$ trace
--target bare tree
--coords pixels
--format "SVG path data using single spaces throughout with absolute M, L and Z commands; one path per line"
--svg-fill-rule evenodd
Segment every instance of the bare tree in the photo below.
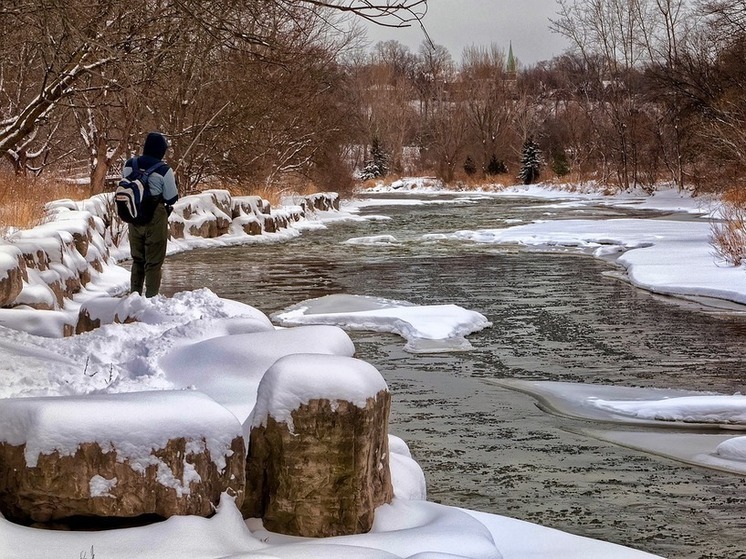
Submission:
M 585 60 L 589 61 L 599 56 L 604 65 L 602 86 L 599 90 L 598 107 L 613 128 L 612 142 L 619 186 L 629 188 L 642 181 L 639 171 L 639 155 L 640 147 L 637 142 L 637 132 L 640 97 L 634 87 L 637 83 L 630 79 L 644 61 L 646 53 L 641 46 L 640 31 L 644 0 L 574 0 L 558 0 L 560 7 L 559 18 L 552 22 L 554 30 L 569 38 Z
M 654 130 L 663 160 L 670 173 L 674 183 L 681 189 L 685 187 L 686 163 L 686 144 L 690 141 L 693 130 L 688 124 L 686 116 L 687 104 L 678 88 L 672 82 L 676 81 L 681 70 L 682 55 L 691 29 L 691 11 L 686 0 L 655 0 L 646 5 L 641 5 L 640 21 L 644 45 L 648 52 L 649 65 L 647 71 L 651 88 L 650 101 L 660 109 L 652 118 Z
M 330 38 L 330 25 L 339 23 L 333 14 L 351 14 L 389 26 L 419 25 L 428 3 L 424 0 L 379 1 L 259 0 L 247 3 L 241 0 L 212 0 L 208 10 L 200 0 L 134 0 L 124 3 L 107 0 L 21 0 L 5 2 L 0 7 L 0 61 L 4 80 L 0 108 L 0 153 L 7 154 L 18 166 L 49 153 L 50 140 L 39 136 L 56 128 L 45 124 L 64 108 L 74 107 L 84 133 L 80 135 L 92 167 L 92 188 L 98 190 L 109 167 L 130 144 L 130 136 L 142 134 L 144 127 L 158 127 L 172 136 L 175 158 L 191 156 L 191 160 L 178 167 L 190 181 L 220 160 L 208 139 L 220 130 L 235 99 L 228 99 L 226 88 L 218 86 L 211 92 L 202 88 L 217 78 L 230 82 L 230 76 L 221 75 L 230 56 L 237 53 L 271 65 L 286 66 L 293 56 L 287 45 L 299 45 L 304 32 L 314 36 L 325 22 L 325 32 Z M 290 150 L 276 156 L 287 161 L 276 168 L 286 168 L 304 150 Z M 290 118 L 291 129 L 303 120 Z M 196 55 L 186 47 L 200 45 Z M 178 95 L 163 94 L 175 89 Z M 164 75 L 173 80 L 164 84 Z
M 279 0 L 288 5 L 300 3 L 318 7 L 330 8 L 342 12 L 350 13 L 379 25 L 390 27 L 408 27 L 414 25 L 421 26 L 423 18 L 427 11 L 427 0 L 299 0 Z
M 462 59 L 460 82 L 464 107 L 468 120 L 474 148 L 480 155 L 482 172 L 484 172 L 493 154 L 504 160 L 509 143 L 506 137 L 513 111 L 513 101 L 505 65 L 506 61 L 504 53 L 494 44 L 488 48 L 473 47 L 465 50 Z
M 43 6 L 36 2 L 19 3 L 0 9 L 0 33 L 24 33 L 23 48 L 27 49 L 29 66 L 25 69 L 29 95 L 19 98 L 18 104 L 2 123 L 0 130 L 0 151 L 4 152 L 22 143 L 50 114 L 62 101 L 73 96 L 80 90 L 82 78 L 97 73 L 116 63 L 130 62 L 135 55 L 148 56 L 156 46 L 158 34 L 153 32 L 161 19 L 170 16 L 167 10 L 151 12 L 138 2 L 123 4 L 101 0 L 93 3 L 74 0 L 68 2 L 46 2 Z
M 423 121 L 424 128 L 421 137 L 422 145 L 431 160 L 435 164 L 438 176 L 446 183 L 451 183 L 454 179 L 456 170 L 459 166 L 467 140 L 467 121 L 463 106 L 464 100 L 460 89 L 455 82 L 455 75 L 449 58 L 444 56 L 447 51 L 433 51 L 434 58 L 425 59 L 425 64 L 431 68 L 432 76 L 430 107 Z
M 377 44 L 372 54 L 368 70 L 369 79 L 364 91 L 365 105 L 364 111 L 369 117 L 366 144 L 376 137 L 385 146 L 390 156 L 390 170 L 399 173 L 404 170 L 403 154 L 405 145 L 411 143 L 416 132 L 417 114 L 412 102 L 418 97 L 411 80 L 417 71 L 418 59 L 407 47 L 395 40 Z

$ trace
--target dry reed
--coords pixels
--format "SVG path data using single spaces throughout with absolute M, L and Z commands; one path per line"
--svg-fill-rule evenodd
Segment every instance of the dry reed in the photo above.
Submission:
M 27 177 L 10 174 L 0 173 L 0 229 L 6 230 L 13 229 L 27 229 L 39 224 L 44 217 L 44 208 L 46 203 L 54 200 L 66 198 L 79 200 L 85 198 L 88 194 L 87 190 L 71 183 L 66 183 L 62 181 L 36 177 Z

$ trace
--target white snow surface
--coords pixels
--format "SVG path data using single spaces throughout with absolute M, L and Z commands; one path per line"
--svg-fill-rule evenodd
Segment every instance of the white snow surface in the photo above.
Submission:
M 116 477 L 111 479 L 107 479 L 97 474 L 92 477 L 89 482 L 89 490 L 91 497 L 115 497 L 109 492 L 116 487 L 118 481 Z
M 337 400 L 348 401 L 360 408 L 365 407 L 368 399 L 373 398 L 381 391 L 389 391 L 383 378 L 374 366 L 364 361 L 350 357 L 341 356 L 299 353 L 280 358 L 265 372 L 261 379 L 257 392 L 257 402 L 252 414 L 251 428 L 266 425 L 267 418 L 271 417 L 276 421 L 286 423 L 291 433 L 294 431 L 292 412 L 313 399 L 328 399 L 334 405 Z
M 354 354 L 354 346 L 348 335 L 340 329 L 332 326 L 304 326 L 296 328 L 275 330 L 263 328 L 255 332 L 242 333 L 234 331 L 231 335 L 218 336 L 195 343 L 182 345 L 167 352 L 158 362 L 168 380 L 176 387 L 185 388 L 193 387 L 207 394 L 230 410 L 243 423 L 254 408 L 257 397 L 257 388 L 265 373 L 278 359 L 294 353 L 310 354 L 315 353 L 350 357 Z
M 124 309 L 94 298 L 121 290 L 128 278 L 123 268 L 107 265 L 73 304 L 59 311 L 0 309 L 0 396 L 4 415 L 0 422 L 1 439 L 31 440 L 38 450 L 52 448 L 51 436 L 74 423 L 75 440 L 101 436 L 95 418 L 81 416 L 70 403 L 79 399 L 102 409 L 114 429 L 133 425 L 148 398 L 164 398 L 178 390 L 187 408 L 211 394 L 241 421 L 254 406 L 250 394 L 276 362 L 280 371 L 303 369 L 314 373 L 333 360 L 337 378 L 349 365 L 354 348 L 338 326 L 349 328 L 371 323 L 370 330 L 394 332 L 417 342 L 458 338 L 486 326 L 487 319 L 445 303 L 430 308 L 403 302 L 375 301 L 372 306 L 334 304 L 316 315 L 331 315 L 327 324 L 313 327 L 303 341 L 274 328 L 264 314 L 249 306 L 225 300 L 206 289 L 147 300 L 133 294 L 120 302 L 140 322 L 108 325 L 72 338 L 47 338 L 84 302 L 98 316 L 109 317 Z M 230 497 L 224 496 L 213 518 L 177 517 L 150 526 L 100 532 L 56 532 L 17 526 L 0 518 L 0 557 L 5 559 L 97 556 L 118 559 L 138 557 L 199 559 L 254 557 L 292 558 L 324 555 L 330 559 L 354 557 L 450 557 L 525 559 L 643 559 L 654 555 L 502 517 L 424 502 L 424 477 L 403 442 L 391 437 L 391 460 L 396 500 L 378 510 L 373 532 L 357 536 L 308 540 L 267 533 L 256 519 L 244 522 Z M 709 297 L 746 304 L 746 272 L 717 261 L 709 244 L 709 225 L 693 216 L 687 221 L 657 219 L 544 221 L 500 229 L 447 232 L 441 237 L 468 243 L 514 243 L 539 249 L 582 250 L 607 259 L 616 255 L 632 283 L 649 290 L 680 296 Z M 689 394 L 645 399 L 598 397 L 618 415 L 676 418 L 662 423 L 700 421 L 732 424 L 743 419 L 743 396 Z M 670 190 L 651 197 L 631 194 L 607 198 L 589 189 L 570 192 L 537 187 L 514 187 L 463 196 L 532 196 L 545 198 L 548 204 L 580 205 L 603 204 L 687 212 L 695 216 L 713 215 L 717 208 Z M 269 242 L 298 235 L 304 227 L 322 227 L 331 220 L 363 220 L 355 214 L 367 201 L 358 199 L 343 212 L 321 212 L 316 223 L 299 223 L 282 233 L 250 238 L 237 232 L 218 239 L 189 239 L 170 243 L 169 253 L 201 246 L 216 247 L 245 242 Z M 721 462 L 746 464 L 746 437 L 720 437 L 715 453 Z M 360 398 L 385 385 L 364 364 L 366 382 L 356 377 L 357 363 L 345 392 Z M 296 393 L 282 389 L 290 404 L 271 398 L 262 404 L 267 413 L 281 414 L 311 393 L 308 383 Z M 443 191 L 434 181 L 401 181 L 395 188 L 416 198 Z M 220 413 L 195 416 L 196 428 L 218 445 L 221 436 L 209 434 Z M 117 481 L 92 478 L 88 484 L 104 497 Z M 383 237 L 356 241 L 360 251 L 396 241 Z M 152 425 L 154 433 L 128 432 L 144 444 L 157 439 L 158 425 Z M 0 250 L 0 273 L 12 266 L 13 250 Z M 290 319 L 306 324 L 308 302 L 301 302 Z M 47 243 L 38 230 L 33 236 L 19 234 L 25 243 Z M 41 397 L 61 397 L 57 406 L 38 406 Z M 223 374 L 235 381 L 235 398 L 223 382 Z M 165 413 L 179 413 L 179 406 L 153 406 Z M 71 234 L 75 221 L 64 231 L 51 227 L 54 235 Z M 56 411 L 46 418 L 33 415 L 42 408 Z M 72 443 L 61 435 L 62 446 Z M 126 257 L 126 245 L 117 255 Z
M 592 399 L 591 403 L 600 408 L 616 413 L 638 418 L 668 421 L 726 424 L 742 424 L 746 430 L 746 396 L 738 395 L 727 396 L 723 395 L 708 395 L 706 396 L 685 396 L 654 400 L 639 401 Z
M 746 463 L 746 437 L 736 437 L 722 442 L 716 448 L 716 452 L 721 458 L 733 461 Z
M 366 330 L 397 334 L 408 340 L 404 350 L 414 353 L 460 351 L 473 349 L 464 336 L 492 325 L 483 314 L 451 304 L 441 305 L 415 305 L 409 302 L 374 297 L 336 294 L 303 301 L 273 316 L 281 325 L 290 326 L 304 324 L 322 324 L 335 325 L 352 330 Z
M 113 395 L 89 395 L 78 397 L 14 398 L 0 400 L 0 441 L 16 446 L 25 444 L 24 453 L 27 467 L 35 467 L 40 454 L 50 455 L 55 451 L 64 456 L 74 455 L 81 443 L 97 443 L 104 453 L 116 450 L 118 460 L 146 464 L 152 457 L 152 451 L 165 448 L 169 439 L 183 437 L 206 446 L 219 469 L 225 468 L 224 457 L 229 454 L 232 440 L 242 435 L 241 425 L 231 413 L 204 394 L 188 391 L 150 391 Z

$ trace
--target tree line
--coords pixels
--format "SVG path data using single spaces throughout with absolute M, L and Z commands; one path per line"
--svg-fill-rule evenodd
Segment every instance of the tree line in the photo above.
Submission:
M 565 54 L 526 68 L 497 46 L 466 48 L 458 65 L 444 49 L 424 44 L 415 55 L 396 42 L 379 44 L 363 64 L 354 64 L 358 90 L 368 97 L 358 104 L 366 109 L 362 142 L 384 146 L 390 155 L 390 168 L 397 172 L 411 172 L 401 160 L 402 146 L 417 146 L 417 166 L 432 170 L 448 182 L 461 175 L 510 173 L 512 180 L 536 181 L 535 167 L 525 168 L 539 147 L 544 176 L 593 181 L 623 189 L 639 186 L 650 188 L 663 180 L 683 188 L 711 189 L 738 186 L 743 179 L 746 138 L 746 1 L 726 0 L 692 2 L 683 0 L 559 0 L 557 17 L 551 23 L 552 30 L 568 38 L 572 46 Z
M 354 178 L 395 173 L 434 173 L 447 182 L 507 174 L 515 180 L 534 181 L 545 175 L 595 181 L 620 188 L 655 185 L 659 180 L 698 189 L 738 186 L 743 179 L 746 144 L 746 2 L 735 0 L 560 0 L 551 28 L 569 39 L 573 48 L 555 59 L 524 67 L 503 44 L 466 48 L 457 63 L 447 50 L 425 38 L 417 53 L 393 40 L 368 48 L 361 44 L 360 18 L 394 26 L 425 23 L 426 0 L 349 1 L 287 0 L 130 0 L 4 0 L 0 8 L 0 150 L 5 168 L 19 174 L 85 175 L 90 178 L 91 192 L 100 192 L 149 130 L 163 131 L 171 141 L 170 159 L 183 193 L 209 183 L 241 189 L 263 186 L 280 189 L 313 182 L 324 188 L 345 190 Z

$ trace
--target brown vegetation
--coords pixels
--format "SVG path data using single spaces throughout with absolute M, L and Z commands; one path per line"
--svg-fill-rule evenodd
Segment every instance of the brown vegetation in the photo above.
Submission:
M 59 4 L 31 0 L 0 6 L 0 112 L 4 117 L 0 133 L 0 152 L 16 174 L 70 174 L 89 179 L 91 194 L 103 191 L 106 177 L 118 174 L 123 159 L 137 151 L 146 132 L 157 129 L 167 134 L 172 144 L 169 156 L 183 194 L 206 179 L 280 185 L 288 175 L 319 182 L 337 182 L 344 146 L 349 143 L 349 109 L 344 92 L 345 75 L 337 55 L 355 37 L 354 29 L 342 19 L 351 13 L 392 26 L 407 25 L 425 13 L 427 0 L 382 1 L 375 4 L 308 0 L 214 0 L 207 6 L 195 0 L 133 1 L 125 4 L 96 0 L 70 0 Z
M 4 116 L 0 145 L 6 165 L 17 174 L 88 177 L 91 193 L 103 191 L 106 177 L 117 175 L 123 159 L 136 152 L 145 133 L 158 128 L 172 141 L 169 156 L 183 195 L 208 185 L 258 184 L 268 191 L 301 191 L 309 186 L 344 192 L 353 187 L 353 170 L 372 169 L 372 176 L 434 173 L 448 183 L 517 181 L 527 140 L 534 139 L 544 159 L 538 179 L 564 181 L 569 176 L 616 189 L 645 188 L 651 190 L 662 180 L 683 189 L 721 191 L 746 179 L 746 7 L 739 0 L 561 0 L 552 29 L 570 39 L 572 50 L 528 68 L 497 46 L 470 48 L 457 63 L 444 47 L 425 41 L 417 53 L 395 41 L 380 43 L 370 52 L 355 47 L 359 31 L 340 15 L 351 11 L 369 19 L 387 18 L 397 24 L 412 22 L 427 6 L 426 0 L 338 3 L 312 0 L 214 0 L 208 10 L 196 0 L 165 0 L 154 7 L 142 0 L 122 4 L 93 0 L 53 3 L 32 0 L 0 8 L 0 111 Z
M 40 177 L 26 177 L 0 172 L 0 229 L 10 228 L 27 229 L 39 224 L 43 220 L 45 204 L 50 201 L 65 198 L 79 200 L 87 197 L 87 189 L 74 184 Z
M 722 221 L 714 223 L 712 227 L 712 243 L 717 255 L 730 265 L 739 266 L 746 261 L 746 192 L 741 189 L 732 189 L 725 193 L 722 200 L 721 213 Z
M 59 5 L 33 0 L 0 11 L 2 90 L 0 108 L 7 119 L 0 133 L 0 149 L 16 174 L 78 174 L 90 179 L 91 193 L 103 191 L 105 178 L 117 174 L 123 159 L 137 151 L 144 133 L 155 128 L 167 133 L 172 146 L 169 156 L 183 194 L 210 182 L 266 185 L 270 189 L 286 190 L 289 183 L 315 183 L 322 190 L 346 191 L 352 187 L 352 170 L 362 169 L 377 144 L 386 160 L 381 173 L 411 174 L 431 169 L 446 182 L 463 181 L 465 163 L 469 160 L 469 174 L 519 176 L 522 146 L 533 137 L 545 157 L 541 179 L 569 174 L 624 189 L 640 186 L 651 188 L 662 180 L 697 189 L 712 182 L 713 170 L 728 165 L 736 176 L 745 175 L 744 104 L 746 68 L 742 54 L 746 40 L 742 1 L 703 2 L 695 7 L 682 0 L 562 0 L 553 29 L 571 39 L 572 51 L 527 69 L 496 45 L 467 49 L 458 63 L 444 47 L 425 42 L 417 53 L 395 41 L 380 43 L 370 52 L 354 48 L 357 30 L 339 17 L 342 4 L 365 17 L 413 18 L 426 7 L 426 0 L 374 4 L 391 8 L 383 11 L 353 2 L 343 4 L 303 0 L 215 1 L 207 11 L 192 0 L 161 1 L 154 13 L 138 0 L 123 6 L 106 2 L 74 0 Z

